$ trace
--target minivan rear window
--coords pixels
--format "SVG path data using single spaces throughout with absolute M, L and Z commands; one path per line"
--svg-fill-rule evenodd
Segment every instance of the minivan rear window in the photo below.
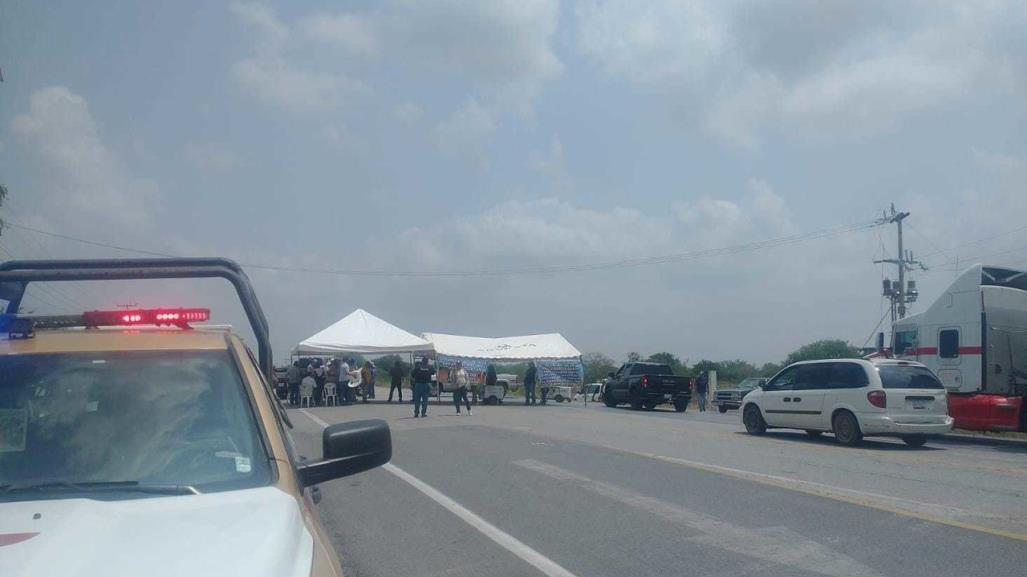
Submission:
M 916 366 L 888 365 L 877 367 L 884 389 L 944 389 L 943 385 L 928 368 Z

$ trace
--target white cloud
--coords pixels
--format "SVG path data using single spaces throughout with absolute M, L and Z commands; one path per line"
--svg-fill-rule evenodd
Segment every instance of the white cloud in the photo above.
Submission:
M 53 86 L 36 91 L 31 95 L 29 112 L 14 117 L 12 131 L 27 149 L 40 174 L 39 198 L 44 199 L 47 213 L 63 223 L 85 217 L 95 222 L 115 222 L 136 227 L 149 221 L 159 197 L 155 182 L 133 176 L 124 166 L 119 157 L 102 141 L 99 127 L 83 98 L 62 86 Z
M 300 22 L 300 27 L 307 36 L 318 41 L 339 45 L 351 53 L 368 56 L 377 54 L 379 50 L 379 40 L 375 22 L 371 18 L 347 13 L 340 14 L 318 13 L 304 18 Z
M 266 103 L 279 106 L 293 112 L 312 111 L 339 107 L 350 94 L 364 90 L 363 84 L 343 75 L 305 70 L 296 66 L 281 56 L 266 56 L 242 60 L 234 64 L 232 70 L 233 76 L 243 87 L 255 94 Z
M 692 202 L 678 202 L 661 213 L 652 214 L 629 208 L 592 209 L 554 198 L 507 201 L 480 212 L 444 221 L 430 227 L 407 229 L 397 239 L 376 241 L 376 246 L 393 247 L 397 258 L 406 259 L 424 269 L 447 269 L 459 262 L 462 268 L 500 262 L 507 266 L 596 263 L 635 258 L 661 256 L 729 246 L 792 234 L 796 231 L 788 205 L 764 180 L 749 179 L 739 199 L 706 197 Z
M 390 4 L 382 19 L 395 59 L 399 63 L 435 77 L 454 78 L 469 82 L 477 93 L 485 94 L 489 103 L 500 109 L 513 108 L 522 113 L 529 111 L 543 84 L 557 77 L 564 69 L 551 44 L 558 24 L 559 6 L 558 0 L 498 0 L 486 2 L 462 1 L 422 2 L 410 0 L 400 0 Z
M 311 112 L 337 108 L 343 104 L 347 98 L 366 89 L 365 84 L 338 70 L 327 70 L 308 65 L 306 60 L 294 58 L 289 53 L 289 40 L 294 36 L 288 26 L 280 20 L 270 8 L 262 4 L 242 3 L 231 4 L 231 10 L 237 17 L 256 31 L 256 45 L 253 55 L 233 64 L 231 71 L 233 78 L 249 93 L 253 94 L 267 104 L 277 106 L 292 112 Z
M 443 103 L 457 95 L 457 102 L 446 118 L 436 124 L 437 141 L 445 151 L 463 153 L 480 163 L 484 161 L 483 148 L 505 114 L 529 116 L 544 85 L 561 74 L 563 67 L 552 46 L 559 19 L 558 0 L 498 0 L 486 2 L 393 0 L 372 11 L 318 12 L 300 17 L 293 26 L 282 21 L 270 8 L 261 4 L 232 3 L 231 11 L 257 33 L 254 54 L 232 65 L 232 75 L 239 84 L 265 102 L 292 111 L 328 111 L 341 109 L 354 94 L 370 89 L 372 75 L 361 71 L 370 59 L 404 78 L 441 94 Z M 395 110 L 396 119 L 407 123 L 421 115 L 421 108 L 405 103 Z
M 393 111 L 394 116 L 398 119 L 406 123 L 411 123 L 417 121 L 422 116 L 423 112 L 422 108 L 414 102 L 405 102 L 396 106 Z
M 674 107 L 686 110 L 713 135 L 751 148 L 758 145 L 768 130 L 816 138 L 869 135 L 893 129 L 909 113 L 938 110 L 975 94 L 984 84 L 1008 91 L 1023 90 L 1025 73 L 1017 62 L 1018 42 L 1001 36 L 1012 18 L 1027 26 L 1027 17 L 1010 11 L 1005 4 L 926 4 L 915 2 L 872 3 L 856 11 L 844 5 L 805 3 L 759 7 L 738 2 L 667 1 L 643 3 L 582 1 L 576 10 L 578 50 L 601 65 L 611 76 L 670 93 Z
M 530 164 L 532 169 L 537 172 L 548 176 L 555 177 L 561 176 L 565 172 L 564 149 L 561 139 L 557 135 L 553 135 L 548 151 L 543 154 L 535 154 Z
M 262 38 L 270 42 L 280 43 L 289 38 L 290 30 L 278 18 L 272 9 L 264 4 L 253 2 L 232 2 L 229 6 L 230 10 L 246 24 L 258 30 Z
M 187 145 L 185 149 L 185 156 L 190 163 L 202 170 L 214 172 L 220 172 L 229 171 L 244 165 L 243 159 L 231 149 L 221 143 L 213 142 L 205 142 Z
M 608 74 L 642 83 L 650 83 L 687 81 L 694 75 L 703 74 L 711 61 L 723 53 L 727 46 L 725 25 L 721 20 L 716 4 L 690 0 L 655 2 L 603 1 L 586 0 L 578 3 L 576 9 L 578 25 L 578 47 L 581 52 L 599 62 Z
M 476 99 L 472 98 L 466 101 L 462 107 L 457 110 L 447 119 L 436 126 L 435 133 L 440 146 L 443 150 L 455 154 L 462 154 L 476 159 L 480 162 L 485 162 L 485 157 L 483 149 L 484 143 L 493 133 L 496 128 L 496 123 L 492 112 L 479 104 Z

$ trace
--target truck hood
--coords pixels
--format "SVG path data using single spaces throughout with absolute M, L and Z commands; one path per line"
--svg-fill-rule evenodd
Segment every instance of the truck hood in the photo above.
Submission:
M 313 552 L 313 539 L 306 526 L 297 500 L 277 488 L 265 487 L 228 492 L 108 501 L 80 498 L 0 503 L 0 575 L 37 576 L 187 576 L 191 577 L 235 575 L 309 577 Z

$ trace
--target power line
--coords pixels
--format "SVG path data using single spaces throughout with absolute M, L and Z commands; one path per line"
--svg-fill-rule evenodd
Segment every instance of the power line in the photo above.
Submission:
M 573 265 L 560 265 L 499 269 L 480 269 L 440 271 L 348 269 L 335 269 L 273 265 L 260 263 L 240 262 L 242 266 L 253 269 L 284 272 L 373 277 L 473 277 L 552 274 L 640 267 L 719 256 L 729 256 L 746 252 L 791 245 L 872 228 L 878 225 L 876 221 L 865 221 L 836 227 L 730 246 L 684 252 L 651 257 L 641 257 L 602 262 Z M 8 223 L 11 227 L 39 234 L 98 247 L 138 254 L 161 257 L 172 257 L 177 256 L 168 253 L 132 248 L 43 230 L 15 223 Z
M 1027 226 L 1024 226 L 1009 230 L 990 236 L 980 238 L 957 245 L 948 250 L 948 252 L 953 252 L 959 249 L 979 244 L 1005 236 L 1027 230 Z M 928 258 L 946 252 L 945 250 L 940 250 L 940 249 L 933 252 L 920 255 L 921 258 Z
M 86 307 L 62 293 L 56 291 L 54 287 L 38 283 L 33 286 L 41 293 L 48 295 L 46 298 L 39 294 L 28 293 L 28 296 L 45 303 L 50 306 L 55 310 L 62 310 L 72 312 L 86 310 Z M 12 252 L 0 244 L 0 251 L 7 255 L 11 259 L 17 259 Z

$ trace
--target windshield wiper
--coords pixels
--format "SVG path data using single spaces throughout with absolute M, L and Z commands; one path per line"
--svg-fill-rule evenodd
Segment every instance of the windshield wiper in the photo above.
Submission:
M 196 488 L 190 485 L 170 484 L 144 484 L 137 481 L 88 481 L 76 482 L 61 480 L 22 484 L 10 484 L 0 486 L 0 493 L 7 494 L 11 493 L 42 492 L 50 490 L 67 490 L 81 492 L 132 492 L 170 495 L 201 494 Z

